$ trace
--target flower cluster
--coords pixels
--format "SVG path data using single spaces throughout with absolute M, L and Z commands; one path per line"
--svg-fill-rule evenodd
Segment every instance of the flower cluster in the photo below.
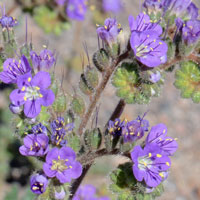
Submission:
M 108 132 L 114 136 L 114 137 L 118 136 L 122 136 L 125 143 L 128 142 L 134 142 L 143 137 L 146 131 L 148 131 L 149 126 L 149 122 L 143 118 L 145 117 L 143 115 L 142 119 L 139 115 L 136 120 L 129 121 L 125 120 L 126 121 L 122 121 L 119 119 L 115 119 L 115 121 L 111 121 L 110 119 L 108 126 Z
M 56 145 L 56 146 L 60 145 L 62 146 L 67 144 L 67 142 L 64 138 L 66 134 L 66 132 L 72 131 L 74 127 L 74 124 L 72 123 L 70 123 L 66 125 L 63 117 L 59 117 L 51 123 L 51 128 L 53 135 L 52 133 L 51 139 L 52 143 Z
M 66 4 L 67 4 L 66 9 L 66 13 L 69 18 L 73 20 L 82 21 L 85 19 L 85 16 L 87 12 L 88 8 L 88 0 L 55 0 L 55 1 L 59 6 L 63 6 Z M 108 12 L 117 13 L 121 11 L 123 7 L 121 0 L 103 0 L 102 5 L 103 10 L 106 12 Z M 96 6 L 92 5 L 91 8 Z
M 85 186 L 81 186 L 78 190 L 73 198 L 73 200 L 107 200 L 111 199 L 107 197 L 106 196 L 102 197 L 97 197 L 96 192 L 97 192 L 95 187 L 92 185 L 83 185 Z
M 72 130 L 74 126 L 73 123 L 65 124 L 64 118 L 58 117 L 56 120 L 52 121 L 50 125 L 51 125 L 52 133 L 48 132 L 46 127 L 40 123 L 33 126 L 29 133 L 24 138 L 24 143 L 19 149 L 20 153 L 25 156 L 29 156 L 40 157 L 46 160 L 43 165 L 43 174 L 36 174 L 32 176 L 30 181 L 31 185 L 31 189 L 34 193 L 39 194 L 44 193 L 48 184 L 48 178 L 56 177 L 61 184 L 71 182 L 71 179 L 76 179 L 81 175 L 82 171 L 82 166 L 76 159 L 76 155 L 72 148 L 66 146 L 67 142 L 63 142 L 63 137 L 60 137 L 61 131 L 65 133 Z M 58 147 L 51 148 L 51 144 Z M 60 196 L 60 193 L 56 193 L 55 196 Z M 58 148 L 59 144 L 63 147 Z
M 144 148 L 143 149 L 140 145 L 134 147 L 133 151 L 131 153 L 131 157 L 134 164 L 133 165 L 133 173 L 135 177 L 138 181 L 142 181 L 144 180 L 147 186 L 152 188 L 156 187 L 163 181 L 167 178 L 168 174 L 168 170 L 171 166 L 171 162 L 169 156 L 172 156 L 176 150 L 178 146 L 176 141 L 177 140 L 170 137 L 166 136 L 167 132 L 167 127 L 163 124 L 159 124 L 157 125 L 152 127 L 146 139 Z
M 16 19 L 14 17 L 6 15 L 5 12 L 5 6 L 3 10 L 2 8 L 3 12 L 1 13 L 3 14 L 1 18 L 0 19 L 0 23 L 2 27 L 3 28 L 8 29 L 13 27 L 17 25 L 18 25 L 18 23 Z
M 31 58 L 32 63 L 29 63 L 28 59 L 23 54 L 19 60 L 12 58 L 7 58 L 3 64 L 3 70 L 0 74 L 0 80 L 6 84 L 10 84 L 12 83 L 17 84 L 18 89 L 11 92 L 10 96 L 11 104 L 10 108 L 13 113 L 19 114 L 21 110 L 24 110 L 24 113 L 27 118 L 34 118 L 38 116 L 41 110 L 41 106 L 50 106 L 54 102 L 55 96 L 53 92 L 49 87 L 51 86 L 51 78 L 49 73 L 44 71 L 39 71 L 44 69 L 48 69 L 52 66 L 55 61 L 55 58 L 50 50 L 45 49 L 41 52 L 39 57 L 35 52 L 30 52 Z M 34 74 L 34 68 L 37 68 L 39 73 Z M 33 64 L 33 68 L 31 67 Z

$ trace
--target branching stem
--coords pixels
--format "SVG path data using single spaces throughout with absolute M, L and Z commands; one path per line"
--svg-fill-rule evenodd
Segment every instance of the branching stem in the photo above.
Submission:
M 90 118 L 95 108 L 97 103 L 101 96 L 107 84 L 110 79 L 111 76 L 120 62 L 128 57 L 129 51 L 128 49 L 127 51 L 120 55 L 118 58 L 114 59 L 111 65 L 112 66 L 108 66 L 105 73 L 103 78 L 101 82 L 96 90 L 88 107 L 88 109 L 82 118 L 82 120 L 78 129 L 78 133 L 81 135 L 82 134 L 84 129 L 87 125 Z

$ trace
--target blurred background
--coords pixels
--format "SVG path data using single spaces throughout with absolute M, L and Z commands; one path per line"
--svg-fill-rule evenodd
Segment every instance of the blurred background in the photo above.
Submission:
M 173 137 L 178 138 L 179 148 L 172 160 L 172 165 L 169 177 L 164 183 L 165 189 L 165 193 L 158 199 L 163 200 L 200 200 L 200 105 L 194 103 L 190 100 L 180 98 L 179 91 L 173 86 L 174 78 L 173 74 L 167 74 L 166 81 L 160 97 L 152 99 L 151 103 L 147 105 L 127 105 L 122 117 L 125 117 L 130 120 L 135 118 L 148 110 L 149 111 L 146 117 L 150 122 L 151 126 L 161 123 L 165 123 L 168 128 L 168 135 Z M 17 5 L 15 0 L 2 0 L 1 5 L 5 3 L 7 11 L 14 17 L 18 19 L 19 24 L 15 29 L 18 44 L 22 45 L 25 41 L 25 18 L 27 15 L 28 21 L 28 40 L 32 39 L 33 44 L 36 51 L 42 50 L 45 44 L 49 49 L 55 50 L 58 55 L 56 70 L 57 77 L 64 78 L 63 85 L 68 93 L 72 92 L 74 87 L 78 86 L 79 77 L 82 71 L 82 62 L 81 58 L 84 54 L 83 43 L 86 43 L 90 58 L 92 58 L 92 54 L 98 49 L 98 43 L 96 33 L 96 22 L 103 23 L 106 15 L 101 15 L 94 10 L 87 13 L 85 21 L 81 22 L 74 21 L 70 24 L 65 25 L 67 30 L 59 31 L 47 34 L 48 28 L 45 33 L 39 26 L 54 26 L 52 20 L 46 20 L 41 17 L 45 11 L 37 11 L 42 15 L 34 19 L 29 14 L 23 13 L 21 7 Z M 33 199 L 29 187 L 29 177 L 33 170 L 33 166 L 31 161 L 21 156 L 18 152 L 20 144 L 15 135 L 14 128 L 12 121 L 12 115 L 8 109 L 8 97 L 12 87 L 0 84 L 0 200 L 24 200 Z M 93 166 L 84 182 L 88 184 L 93 184 L 100 189 L 101 195 L 109 195 L 115 199 L 107 190 L 109 181 L 108 173 L 116 166 L 120 163 L 124 163 L 125 159 L 120 157 L 106 157 L 96 161 L 96 164 Z M 100 109 L 98 123 L 99 126 L 104 126 L 111 114 L 119 99 L 115 95 L 115 90 L 110 84 L 106 89 L 99 103 Z M 128 17 L 131 14 L 135 16 L 140 12 L 141 1 L 137 0 L 122 0 L 125 8 L 118 14 L 109 16 L 116 17 L 118 22 L 122 24 L 123 29 L 122 40 L 126 41 L 129 34 Z M 195 2 L 200 8 L 200 1 L 196 0 Z M 85 64 L 87 64 L 87 60 L 85 56 Z

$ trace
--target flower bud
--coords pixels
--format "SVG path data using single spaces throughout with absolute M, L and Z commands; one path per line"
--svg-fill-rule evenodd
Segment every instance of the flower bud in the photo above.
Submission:
M 109 65 L 109 58 L 108 53 L 104 50 L 106 49 L 101 48 L 103 49 L 101 49 L 94 53 L 93 58 L 93 62 L 97 69 L 101 72 L 105 71 L 106 67 L 110 66 Z
M 45 177 L 47 176 L 36 174 L 32 176 L 30 180 L 30 183 L 31 191 L 36 194 L 41 194 L 45 192 L 48 184 L 48 179 Z
M 85 103 L 82 97 L 78 95 L 75 95 L 73 98 L 73 99 L 71 103 L 72 111 L 73 109 L 74 113 L 80 116 L 85 112 Z
M 18 106 L 15 106 L 15 105 L 11 103 L 9 106 L 10 111 L 14 114 L 18 114 L 21 113 L 22 109 L 23 111 L 22 107 Z

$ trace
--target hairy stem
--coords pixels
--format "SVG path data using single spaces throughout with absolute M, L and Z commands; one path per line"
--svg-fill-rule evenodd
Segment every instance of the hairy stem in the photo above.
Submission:
M 192 53 L 193 54 L 188 55 L 190 56 L 185 57 L 181 56 L 177 56 L 172 60 L 164 64 L 159 67 L 161 69 L 166 70 L 172 66 L 181 62 L 182 61 L 187 60 L 191 60 L 197 63 L 200 63 L 200 57 L 199 57 Z
M 87 154 L 79 158 L 79 161 L 85 165 L 83 171 L 82 175 L 72 183 L 72 186 L 70 192 L 71 193 L 70 200 L 72 199 L 81 183 L 92 165 L 93 164 L 95 159 L 99 157 L 101 157 L 107 155 L 114 155 L 119 154 L 119 149 L 114 149 L 110 152 L 106 152 L 108 151 L 106 149 L 102 149 L 95 152 L 89 152 L 89 154 Z M 113 120 L 116 118 L 120 117 L 126 105 L 124 100 L 120 99 L 120 100 L 111 116 L 109 120 Z M 130 156 L 126 154 L 126 155 L 124 154 L 124 156 L 128 157 Z M 105 127 L 105 131 L 108 123 L 108 122 L 107 123 Z
M 97 103 L 101 96 L 107 84 L 110 79 L 111 76 L 116 68 L 120 62 L 128 57 L 129 51 L 128 49 L 127 51 L 120 55 L 118 58 L 114 59 L 111 65 L 112 66 L 108 66 L 103 78 L 101 82 L 96 90 L 95 94 L 94 94 L 90 103 L 88 107 L 88 109 L 82 118 L 82 120 L 78 129 L 78 133 L 81 135 L 82 134 L 85 127 L 86 127 L 89 120 L 95 108 Z

